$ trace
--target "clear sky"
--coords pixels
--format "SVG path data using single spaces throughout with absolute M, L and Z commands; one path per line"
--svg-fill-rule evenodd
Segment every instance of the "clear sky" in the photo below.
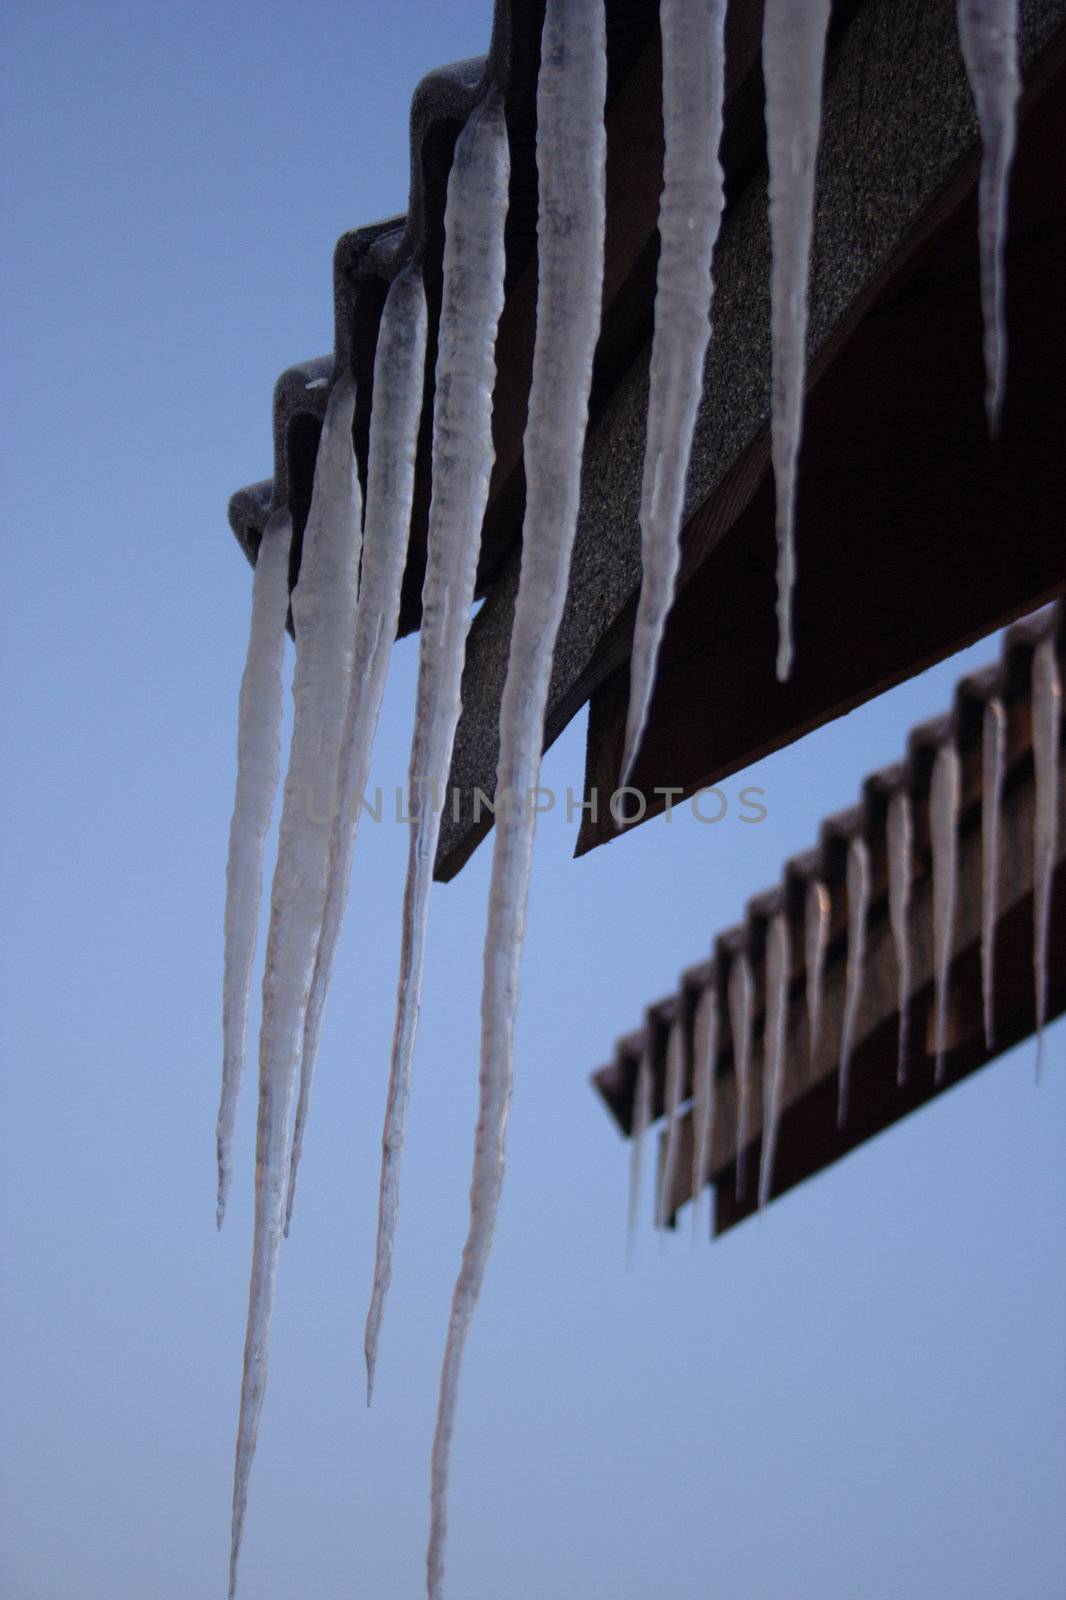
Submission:
M 251 1219 L 253 1091 L 245 1084 L 234 1201 L 221 1239 L 213 1226 L 223 883 L 251 575 L 225 524 L 227 495 L 270 472 L 270 392 L 281 369 L 332 347 L 330 260 L 337 235 L 406 205 L 408 98 L 425 69 L 485 49 L 489 0 L 252 6 L 14 0 L 3 20 L 5 508 L 4 1057 L 3 1590 L 13 1600 L 188 1600 L 223 1594 Z M 770 810 L 762 826 L 661 821 L 575 865 L 565 815 L 546 816 L 539 834 L 522 997 L 507 1182 L 496 1246 L 467 1356 L 454 1463 L 448 1565 L 453 1600 L 1054 1600 L 1066 1590 L 1066 1300 L 1063 1025 L 1052 1030 L 1040 1089 L 1027 1044 L 715 1244 L 642 1236 L 633 1268 L 624 1267 L 626 1149 L 587 1085 L 613 1044 L 833 811 L 853 801 L 861 773 L 898 757 L 912 722 L 946 707 L 957 675 L 996 653 L 992 640 L 753 770 Z M 447 1308 L 466 1223 L 488 852 L 436 896 L 393 1289 L 373 1410 L 364 1408 L 361 1339 L 372 1256 L 380 1132 L 397 956 L 405 829 L 363 826 L 291 1240 L 284 1251 L 267 1405 L 252 1482 L 240 1588 L 245 1600 L 397 1599 L 422 1594 L 429 1453 Z M 406 774 L 416 647 L 398 648 L 378 743 L 375 781 L 394 787 Z M 581 783 L 583 718 L 549 755 L 547 782 Z

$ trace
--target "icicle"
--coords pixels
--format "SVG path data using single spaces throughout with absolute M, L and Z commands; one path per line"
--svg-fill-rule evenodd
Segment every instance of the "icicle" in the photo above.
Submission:
M 992 1051 L 994 1039 L 994 984 L 996 928 L 998 917 L 999 842 L 1006 735 L 1006 716 L 1002 701 L 996 696 L 985 704 L 983 723 L 982 874 L 981 962 L 985 1042 L 988 1050 Z
M 433 442 L 432 497 L 429 518 L 415 723 L 410 762 L 411 824 L 397 1006 L 383 1143 L 377 1255 L 365 1339 L 369 1399 L 372 1391 L 378 1342 L 391 1269 L 392 1234 L 397 1210 L 399 1166 L 419 1012 L 430 890 L 440 828 L 441 808 L 461 706 L 460 687 L 493 454 L 491 424 L 496 331 L 504 296 L 504 237 L 509 177 L 509 153 L 502 95 L 494 90 L 473 113 L 457 140 L 446 199 L 443 295 L 438 343 Z
M 537 318 L 524 454 L 527 491 L 519 583 L 500 717 L 496 823 L 484 960 L 480 1097 L 471 1192 L 470 1226 L 454 1293 L 442 1374 L 432 1467 L 431 1526 L 427 1565 L 430 1600 L 442 1594 L 448 1465 L 463 1348 L 490 1250 L 502 1182 L 506 1126 L 511 1094 L 513 1033 L 535 821 L 532 799 L 538 782 L 553 651 L 565 597 L 580 495 L 580 473 L 593 360 L 600 325 L 605 219 L 605 134 L 606 46 L 603 0 L 547 0 L 537 98 L 537 152 L 539 185 Z
M 712 260 L 723 211 L 723 173 L 717 156 L 722 132 L 725 0 L 694 6 L 690 0 L 661 0 L 662 92 L 664 135 L 663 183 L 658 222 L 660 243 L 640 516 L 643 574 L 630 666 L 630 693 L 621 782 L 628 785 L 647 717 L 663 630 L 673 598 L 680 553 L 679 536 L 693 431 L 702 387 L 713 291 Z
M 759 1208 L 764 1208 L 771 1194 L 781 1107 L 781 1094 L 785 1064 L 789 985 L 791 966 L 790 938 L 787 916 L 782 910 L 774 915 L 769 925 L 766 958 L 766 1009 L 764 1055 L 763 1130 L 758 1200 Z
M 750 1131 L 751 1066 L 754 996 L 753 976 L 747 955 L 741 951 L 734 956 L 729 974 L 728 997 L 733 1046 L 736 1087 L 736 1179 L 735 1196 L 738 1202 L 743 1199 L 746 1186 L 746 1152 Z
M 887 839 L 889 917 L 897 961 L 898 1058 L 897 1083 L 902 1086 L 906 1080 L 911 973 L 909 920 L 913 864 L 913 820 L 910 794 L 904 787 L 895 791 L 889 799 L 886 831 Z
M 814 878 L 808 882 L 805 903 L 805 956 L 809 1043 L 809 1073 L 813 1075 L 815 1059 L 820 1040 L 822 1011 L 824 972 L 829 935 L 831 903 L 828 890 L 823 882 Z
M 859 835 L 849 841 L 847 860 L 848 932 L 846 983 L 839 1066 L 838 1128 L 844 1128 L 847 1112 L 849 1079 L 855 1027 L 862 993 L 867 918 L 869 898 L 869 854 L 865 840 Z
M 664 1110 L 666 1122 L 666 1139 L 657 1212 L 657 1226 L 664 1230 L 669 1224 L 672 1214 L 672 1203 L 680 1127 L 678 1113 L 684 1086 L 685 1070 L 683 1021 L 678 1017 L 671 1026 L 668 1034 L 664 1097 Z
M 1036 1072 L 1039 1079 L 1048 999 L 1048 953 L 1053 879 L 1058 847 L 1059 774 L 1062 703 L 1062 688 L 1053 632 L 1044 636 L 1034 653 L 1032 668 L 1032 735 L 1035 775 L 1034 864 L 1033 875 L 1035 1016 L 1038 1040 Z
M 769 174 L 769 218 L 772 249 L 771 300 L 772 379 L 771 446 L 777 497 L 776 523 L 778 544 L 778 631 L 777 678 L 782 681 L 789 677 L 793 661 L 792 594 L 795 579 L 794 528 L 797 460 L 801 435 L 806 362 L 807 300 L 826 32 L 830 13 L 830 0 L 766 0 L 763 27 L 763 68 L 766 91 L 766 119 Z
M 305 1020 L 302 1063 L 294 1131 L 285 1224 L 288 1235 L 318 1050 L 322 1019 L 347 902 L 355 839 L 399 612 L 401 585 L 406 558 L 413 492 L 416 443 L 421 408 L 426 332 L 426 303 L 420 275 L 409 266 L 393 281 L 383 310 L 375 357 L 364 538 L 355 625 L 353 670 L 339 765 L 339 793 L 334 811 L 329 878 L 322 931 Z
M 253 1257 L 235 1468 L 229 1593 L 234 1594 L 249 1477 L 266 1384 L 271 1319 L 288 1181 L 290 1116 L 300 1058 L 306 1004 L 324 911 L 331 836 L 329 797 L 334 793 L 351 673 L 361 514 L 360 493 L 352 442 L 354 386 L 347 374 L 336 382 L 328 401 L 316 463 L 312 501 L 304 536 L 300 576 L 292 601 L 297 649 L 293 683 L 294 723 L 281 820 L 263 989 Z
M 244 1069 L 247 1016 L 261 898 L 264 848 L 280 772 L 280 728 L 283 695 L 282 674 L 286 617 L 288 609 L 288 567 L 292 525 L 287 508 L 273 511 L 261 537 L 254 574 L 250 636 L 239 701 L 236 799 L 230 828 L 225 923 L 222 1090 L 217 1125 L 217 1225 L 222 1225 L 229 1189 L 238 1097 Z
M 1008 191 L 1016 137 L 1016 110 L 1020 87 L 1017 53 L 1017 0 L 956 0 L 960 44 L 980 124 L 983 152 L 979 191 L 979 242 L 986 379 L 986 408 L 991 436 L 998 434 L 1004 389 L 1007 344 L 1005 326 L 1005 255 Z
M 646 1136 L 651 1120 L 653 1089 L 653 1078 L 650 1055 L 651 1049 L 651 1022 L 646 1025 L 646 1042 L 637 1071 L 631 1125 L 631 1142 L 627 1236 L 627 1258 L 631 1260 L 637 1231 L 643 1179 L 643 1161 Z
M 719 1024 L 717 982 L 714 974 L 701 994 L 694 1023 L 693 1108 L 693 1131 L 694 1149 L 691 1184 L 693 1207 L 693 1240 L 697 1236 L 702 1191 L 707 1179 L 712 1147 L 716 1100 L 716 1070 Z
M 953 744 L 948 741 L 939 748 L 934 764 L 930 797 L 930 830 L 932 847 L 933 891 L 936 1084 L 942 1081 L 947 1038 L 947 1001 L 951 952 L 954 933 L 958 870 L 958 823 L 960 796 L 960 766 L 958 754 Z

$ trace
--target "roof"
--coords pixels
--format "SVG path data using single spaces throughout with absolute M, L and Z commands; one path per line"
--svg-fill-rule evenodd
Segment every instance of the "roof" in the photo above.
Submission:
M 253 561 L 271 503 L 289 503 L 294 517 L 293 583 L 298 572 L 303 527 L 309 506 L 315 454 L 333 371 L 350 364 L 357 380 L 356 451 L 364 487 L 377 331 L 388 285 L 409 259 L 421 265 L 429 315 L 425 384 L 411 540 L 399 629 L 401 636 L 418 627 L 430 483 L 430 452 L 437 328 L 440 310 L 446 189 L 455 142 L 470 113 L 494 85 L 504 91 L 511 167 L 506 243 L 506 303 L 497 338 L 498 387 L 494 428 L 497 462 L 483 537 L 478 593 L 484 594 L 507 546 L 520 536 L 521 514 L 505 516 L 500 502 L 514 496 L 507 485 L 520 458 L 525 396 L 531 359 L 536 280 L 536 87 L 544 12 L 543 0 L 496 0 L 488 54 L 440 67 L 418 83 L 410 107 L 410 187 L 407 213 L 355 228 L 338 238 L 333 261 L 334 349 L 331 354 L 295 364 L 279 377 L 273 396 L 274 478 L 238 491 L 230 500 L 229 521 L 245 554 Z M 657 0 L 609 0 L 607 115 L 657 26 Z
M 974 195 L 979 157 L 976 121 L 957 43 L 953 0 L 851 0 L 835 5 L 823 115 L 811 298 L 809 403 L 799 489 L 798 668 L 786 686 L 773 680 L 773 515 L 768 463 L 769 304 L 759 0 L 733 0 L 728 15 L 725 141 L 727 209 L 716 257 L 714 328 L 691 465 L 679 597 L 664 638 L 658 687 L 634 782 L 647 794 L 664 784 L 693 793 L 1066 588 L 1058 538 L 1066 364 L 1050 355 L 1066 343 L 1066 311 L 1059 291 L 1066 255 L 1058 214 L 1066 133 L 1066 0 L 1022 0 L 1019 45 L 1026 86 L 1012 199 L 1009 276 L 1011 363 L 1003 436 L 993 450 L 984 434 Z M 492 823 L 488 809 L 475 818 L 473 792 L 494 790 L 498 716 L 517 582 L 524 494 L 521 449 L 535 315 L 535 84 L 543 6 L 498 1 L 488 57 L 432 73 L 418 88 L 411 109 L 412 182 L 408 214 L 342 235 L 334 255 L 335 353 L 286 371 L 274 396 L 275 478 L 232 497 L 230 522 L 251 559 L 272 497 L 293 507 L 295 580 L 321 417 L 332 371 L 348 364 L 357 376 L 356 450 L 365 472 L 376 331 L 388 281 L 409 257 L 421 262 L 430 310 L 424 407 L 400 632 L 417 627 L 430 482 L 429 451 L 446 177 L 457 132 L 491 81 L 504 87 L 512 164 L 506 303 L 497 341 L 495 461 L 476 592 L 487 597 L 470 630 L 451 782 L 462 803 L 444 814 L 436 875 L 456 873 Z M 549 702 L 546 744 L 590 701 L 586 797 L 617 777 L 640 558 L 637 520 L 654 297 L 661 156 L 657 6 L 649 0 L 609 0 L 608 218 L 603 329 L 596 362 L 579 523 Z M 594 825 L 586 812 L 579 852 L 616 835 L 605 806 Z M 980 559 L 957 561 L 958 527 L 969 525 Z M 715 718 L 702 714 L 713 683 Z
M 673 1026 L 681 1029 L 682 1063 L 679 1158 L 665 1213 L 668 1221 L 693 1194 L 693 1111 L 696 1018 L 702 995 L 714 991 L 720 1020 L 715 1062 L 716 1116 L 706 1178 L 716 1189 L 716 1232 L 752 1212 L 764 1124 L 762 1072 L 765 1055 L 768 927 L 777 912 L 787 917 L 791 949 L 780 1123 L 771 1196 L 784 1192 L 1031 1033 L 1034 1027 L 1033 882 L 1035 798 L 1031 687 L 1033 654 L 1042 639 L 1052 638 L 1061 670 L 1066 664 L 1066 607 L 1061 602 L 1008 630 L 999 663 L 959 682 L 951 712 L 912 730 L 903 760 L 864 779 L 859 805 L 825 820 L 816 847 L 785 863 L 779 883 L 751 899 L 743 923 L 720 932 L 710 943 L 708 957 L 682 975 L 677 991 L 648 1006 L 643 1026 L 617 1041 L 613 1062 L 594 1073 L 592 1083 L 622 1134 L 632 1136 L 640 1065 L 650 1070 L 652 1118 L 665 1112 L 668 1039 Z M 941 1083 L 935 1082 L 934 956 L 930 789 L 935 754 L 947 742 L 959 753 L 961 777 L 957 834 L 959 882 L 948 991 L 946 1068 Z M 982 823 L 985 798 L 982 733 L 985 705 L 998 696 L 1006 714 L 1004 778 L 1000 819 L 999 922 L 995 945 L 995 1047 L 984 1040 L 981 991 Z M 911 955 L 906 1081 L 898 1084 L 899 970 L 888 905 L 887 818 L 890 797 L 903 791 L 910 797 L 914 828 L 909 926 Z M 849 1109 L 843 1127 L 837 1127 L 838 1074 L 848 969 L 848 846 L 862 839 L 871 865 L 863 983 L 853 1036 Z M 754 982 L 754 1070 L 746 1152 L 747 1186 L 737 1195 L 737 1073 L 727 997 L 730 970 L 740 955 L 748 957 Z M 1066 782 L 1060 782 L 1050 931 L 1048 1019 L 1066 1009 Z M 812 1058 L 804 921 L 810 884 L 823 883 L 830 899 L 820 1038 Z M 1058 763 L 1063 764 L 1064 722 L 1059 729 Z

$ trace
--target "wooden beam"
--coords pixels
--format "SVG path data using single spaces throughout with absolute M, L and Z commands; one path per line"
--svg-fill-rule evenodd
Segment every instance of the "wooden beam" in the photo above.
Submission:
M 851 1067 L 849 1114 L 843 1130 L 836 1123 L 839 1058 L 847 967 L 846 908 L 842 894 L 834 894 L 834 919 L 825 974 L 821 1046 L 810 1064 L 801 914 L 792 929 L 793 969 L 786 1025 L 786 1063 L 772 1197 L 787 1191 L 1031 1034 L 1034 1028 L 1033 917 L 1033 830 L 1035 795 L 1032 758 L 1024 748 L 1027 712 L 1022 701 L 1012 712 L 1014 755 L 1005 786 L 1000 837 L 1000 916 L 996 937 L 994 1046 L 989 1050 L 984 1038 L 980 972 L 981 882 L 981 749 L 976 739 L 963 754 L 963 809 L 960 829 L 958 903 L 950 969 L 947 1050 L 943 1083 L 934 1084 L 935 1046 L 931 867 L 927 801 L 915 799 L 915 870 L 910 918 L 912 977 L 908 1010 L 910 1044 L 905 1085 L 897 1085 L 898 967 L 887 910 L 887 869 L 883 842 L 871 841 L 872 892 L 862 990 Z M 707 1177 L 716 1189 L 716 1232 L 730 1226 L 753 1212 L 764 1122 L 762 1085 L 764 1010 L 762 963 L 757 961 L 757 1025 L 746 1193 L 736 1197 L 736 1086 L 728 1047 L 718 1076 L 715 1130 Z M 1061 784 L 1049 958 L 1049 1019 L 1066 1010 L 1066 785 Z M 679 1159 L 670 1205 L 671 1215 L 692 1197 L 692 1115 L 687 1110 L 681 1118 Z

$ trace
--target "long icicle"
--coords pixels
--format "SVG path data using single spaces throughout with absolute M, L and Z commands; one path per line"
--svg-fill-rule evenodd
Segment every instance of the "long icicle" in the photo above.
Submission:
M 674 1181 L 676 1172 L 680 1127 L 678 1112 L 682 1097 L 685 1077 L 684 1026 L 679 1016 L 671 1025 L 668 1036 L 664 1095 L 665 1133 L 666 1138 L 657 1208 L 657 1226 L 665 1230 L 671 1219 Z
M 724 205 L 723 173 L 718 157 L 723 117 L 725 0 L 694 6 L 690 0 L 661 0 L 663 141 L 663 182 L 658 221 L 660 243 L 640 516 L 643 574 L 630 663 L 630 688 L 621 782 L 628 785 L 647 717 L 665 621 L 673 599 L 680 554 L 679 537 L 694 426 L 702 388 L 713 292 L 713 257 Z
M 232 1156 L 239 1092 L 244 1070 L 248 1008 L 262 891 L 264 848 L 280 774 L 280 731 L 283 695 L 282 675 L 292 523 L 289 511 L 283 507 L 270 514 L 259 545 L 253 581 L 252 613 L 247 657 L 239 697 L 236 795 L 230 829 L 225 922 L 222 1085 L 217 1125 L 217 1226 L 221 1228 L 232 1178 Z
M 909 791 L 902 787 L 892 794 L 889 800 L 886 825 L 887 847 L 889 916 L 897 963 L 898 1058 L 897 1063 L 897 1082 L 901 1087 L 906 1081 L 911 976 L 910 935 L 909 922 L 913 865 L 913 814 Z
M 1054 631 L 1044 636 L 1034 654 L 1032 666 L 1032 734 L 1035 774 L 1034 863 L 1033 874 L 1034 938 L 1033 950 L 1037 1044 L 1036 1074 L 1040 1075 L 1048 998 L 1048 957 L 1052 889 L 1057 847 L 1061 749 L 1062 689 Z
M 746 1155 L 750 1129 L 751 1109 L 751 1065 L 754 995 L 753 977 L 749 960 L 745 952 L 738 951 L 731 964 L 728 985 L 728 999 L 733 1046 L 736 1095 L 735 1197 L 738 1202 L 743 1199 L 746 1188 Z
M 288 1235 L 319 1046 L 321 1026 L 348 897 L 355 841 L 398 619 L 411 516 L 417 434 L 421 410 L 426 334 L 426 303 L 420 275 L 409 265 L 394 279 L 383 310 L 376 348 L 362 558 L 355 624 L 353 671 L 339 766 L 339 790 L 334 811 L 330 869 L 324 918 L 306 1015 L 285 1220 Z
M 693 1229 L 693 1241 L 697 1237 L 703 1187 L 706 1183 L 712 1147 L 716 1105 L 716 1066 L 718 1050 L 719 1020 L 717 979 L 713 971 L 710 981 L 701 993 L 694 1022 L 693 1107 L 693 1160 L 691 1181 Z
M 304 535 L 300 574 L 292 605 L 297 650 L 293 682 L 294 722 L 280 828 L 263 987 L 253 1255 L 235 1467 L 229 1593 L 234 1595 L 250 1472 L 267 1379 L 270 1330 L 288 1183 L 290 1118 L 301 1052 L 305 1011 L 324 910 L 332 831 L 328 798 L 334 793 L 351 672 L 361 519 L 360 491 L 352 442 L 355 389 L 350 376 L 344 374 L 331 390 L 318 450 L 311 507 Z M 315 794 L 327 801 L 323 811 L 314 805 Z
M 837 1126 L 842 1130 L 847 1116 L 850 1070 L 855 1031 L 862 992 L 865 953 L 866 931 L 870 889 L 869 854 L 865 840 L 858 835 L 849 840 L 846 871 L 848 906 L 848 934 L 845 997 L 840 1049 Z
M 491 426 L 496 330 L 504 299 L 504 237 L 509 177 L 509 154 L 502 94 L 494 90 L 472 114 L 457 142 L 448 186 L 445 216 L 444 281 L 437 356 L 433 443 L 433 485 L 429 519 L 415 723 L 409 772 L 411 823 L 395 1025 L 383 1140 L 378 1245 L 365 1337 L 368 1403 L 372 1393 L 379 1337 L 391 1269 L 391 1239 L 398 1201 L 399 1166 L 418 1023 L 432 875 L 440 829 L 443 798 L 461 706 L 460 689 L 483 521 L 493 459 Z
M 650 1056 L 651 1048 L 651 1021 L 646 1024 L 646 1041 L 637 1070 L 631 1126 L 631 1141 L 627 1230 L 627 1258 L 631 1260 L 639 1221 L 639 1211 L 643 1181 L 643 1165 L 645 1141 L 651 1118 L 653 1091 L 653 1079 Z
M 983 716 L 982 859 L 981 960 L 984 1029 L 986 1049 L 993 1050 L 995 1002 L 994 995 L 996 930 L 998 918 L 999 852 L 1006 737 L 1006 716 L 1003 703 L 997 695 L 986 702 Z
M 820 1042 L 825 964 L 829 937 L 831 902 L 827 887 L 821 880 L 813 879 L 808 882 L 805 900 L 805 955 L 809 1050 L 808 1061 L 809 1075 L 813 1076 L 815 1059 Z
M 766 969 L 766 1006 L 764 1062 L 763 1131 L 758 1197 L 759 1210 L 764 1208 L 771 1195 L 781 1110 L 781 1098 L 786 1056 L 786 1029 L 791 961 L 790 935 L 786 912 L 778 911 L 771 920 L 767 938 Z
M 513 1034 L 535 823 L 534 792 L 538 782 L 553 651 L 564 602 L 580 496 L 580 476 L 594 353 L 600 325 L 605 219 L 605 153 L 606 38 L 603 0 L 547 0 L 537 98 L 537 153 L 539 186 L 537 319 L 524 453 L 527 491 L 520 575 L 500 717 L 496 823 L 484 959 L 480 1096 L 471 1190 L 469 1230 L 453 1295 L 432 1458 L 431 1521 L 427 1566 L 429 1600 L 441 1600 L 448 1471 L 463 1350 L 491 1247 L 502 1182 L 505 1135 L 511 1095 Z
M 1016 115 L 1020 86 L 1017 52 L 1018 0 L 957 0 L 957 16 L 960 44 L 978 116 L 983 148 L 979 193 L 979 243 L 986 380 L 986 409 L 991 436 L 998 435 L 1005 384 L 1007 342 L 1005 324 L 1005 250 L 1009 185 L 1016 140 Z
M 797 463 L 801 435 L 806 365 L 807 301 L 814 214 L 815 173 L 820 130 L 822 82 L 830 0 L 766 0 L 763 27 L 763 70 L 766 89 L 766 117 L 769 176 L 769 220 L 772 249 L 771 298 L 772 387 L 771 404 L 771 449 L 776 490 L 778 652 L 775 672 L 781 682 L 789 677 L 793 661 L 792 596 L 795 579 L 794 531 Z
M 939 1084 L 943 1079 L 947 1042 L 947 1004 L 951 955 L 954 933 L 958 878 L 958 826 L 960 799 L 960 761 L 955 745 L 949 740 L 938 749 L 933 768 L 930 797 L 930 825 L 933 877 L 935 1066 L 934 1082 Z

